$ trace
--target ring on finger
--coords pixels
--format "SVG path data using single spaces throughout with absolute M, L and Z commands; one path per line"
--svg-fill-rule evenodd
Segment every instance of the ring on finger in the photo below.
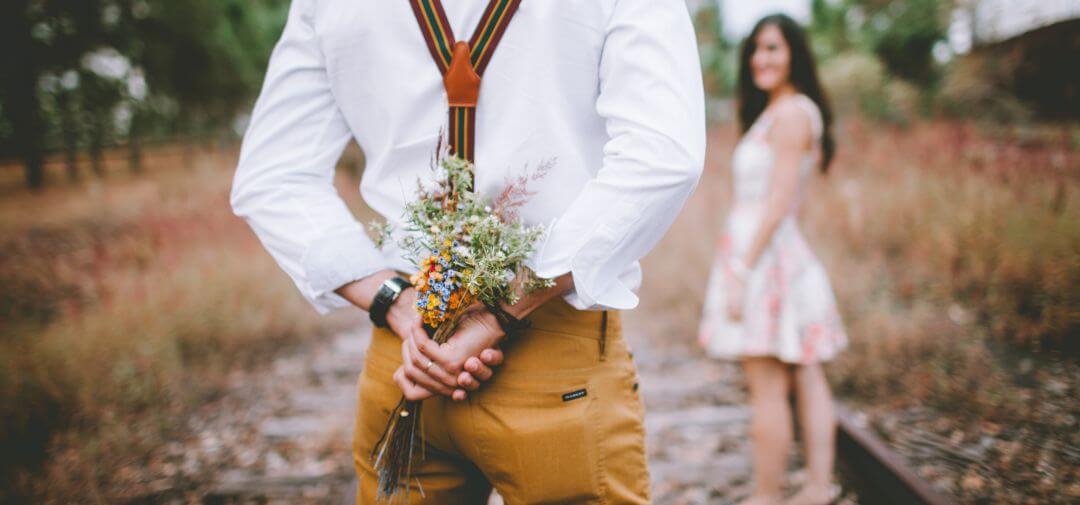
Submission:
M 430 369 L 433 364 L 433 362 L 432 360 L 428 360 L 428 361 L 424 367 L 424 370 L 427 371 Z

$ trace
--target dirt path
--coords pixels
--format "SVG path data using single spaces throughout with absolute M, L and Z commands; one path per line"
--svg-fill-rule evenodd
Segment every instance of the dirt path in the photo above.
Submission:
M 745 405 L 738 368 L 732 364 L 706 360 L 684 348 L 659 345 L 658 340 L 628 333 L 641 380 L 642 390 L 646 405 L 646 430 L 654 503 L 671 505 L 725 503 L 745 496 L 750 473 L 746 427 L 749 412 Z
M 266 372 L 239 379 L 230 393 L 192 420 L 192 429 L 198 434 L 197 441 L 178 444 L 185 452 L 180 471 L 204 461 L 203 483 L 186 497 L 216 503 L 353 503 L 354 482 L 350 446 L 357 376 L 367 342 L 367 326 L 361 326 L 333 337 L 299 353 L 276 360 Z M 749 474 L 746 423 L 748 414 L 736 366 L 702 359 L 689 350 L 655 344 L 655 340 L 632 334 L 627 336 L 635 353 L 647 406 L 648 446 L 655 504 L 719 504 L 745 496 Z
M 194 448 L 218 470 L 212 473 L 198 492 L 202 501 L 210 503 L 330 503 L 353 504 L 354 476 L 351 454 L 352 425 L 355 408 L 356 382 L 368 340 L 367 325 L 349 330 L 296 354 L 277 359 L 266 372 L 243 378 L 223 400 L 192 421 L 192 426 L 200 435 L 201 443 Z

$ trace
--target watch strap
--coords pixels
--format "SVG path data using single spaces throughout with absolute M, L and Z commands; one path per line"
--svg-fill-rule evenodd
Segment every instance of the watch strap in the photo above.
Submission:
M 373 299 L 369 312 L 369 316 L 372 322 L 376 327 L 383 328 L 388 326 L 387 319 L 387 315 L 390 308 L 404 290 L 412 285 L 408 280 L 401 277 L 393 277 L 383 282 Z
M 500 305 L 494 304 L 486 304 L 487 309 L 494 315 L 498 323 L 508 338 L 512 337 L 531 326 L 531 322 L 527 319 L 519 319 L 513 316 Z

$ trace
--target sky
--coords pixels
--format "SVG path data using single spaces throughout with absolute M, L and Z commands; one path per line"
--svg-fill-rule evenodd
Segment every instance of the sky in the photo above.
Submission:
M 724 31 L 727 38 L 734 41 L 740 40 L 747 35 L 758 20 L 766 15 L 781 12 L 787 14 L 804 26 L 810 22 L 811 16 L 811 0 L 722 0 L 722 15 L 724 26 Z
M 788 15 L 804 26 L 811 22 L 811 0 L 720 0 L 725 35 L 730 41 L 740 42 L 750 31 L 755 23 L 766 15 L 780 12 Z M 968 52 L 971 45 L 970 19 L 954 16 L 949 31 L 949 43 L 934 48 L 934 57 L 943 63 L 952 58 L 952 54 Z M 965 14 L 959 8 L 954 14 Z M 1001 0 L 1007 2 L 1016 0 Z

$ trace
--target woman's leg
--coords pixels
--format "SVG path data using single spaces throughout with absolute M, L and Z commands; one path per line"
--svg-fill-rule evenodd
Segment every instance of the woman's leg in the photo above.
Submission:
M 836 425 L 833 400 L 823 368 L 820 364 L 795 367 L 795 386 L 798 416 L 804 443 L 804 450 L 807 469 L 807 478 L 802 490 L 792 498 L 790 503 L 801 505 L 817 505 L 829 502 L 831 489 L 834 458 Z
M 754 489 L 753 494 L 745 503 L 764 504 L 779 503 L 782 499 L 782 488 L 785 476 L 792 437 L 792 418 L 788 401 L 789 383 L 789 373 L 788 366 L 773 358 L 746 358 L 743 363 L 750 393 L 751 415 L 751 429 Z

